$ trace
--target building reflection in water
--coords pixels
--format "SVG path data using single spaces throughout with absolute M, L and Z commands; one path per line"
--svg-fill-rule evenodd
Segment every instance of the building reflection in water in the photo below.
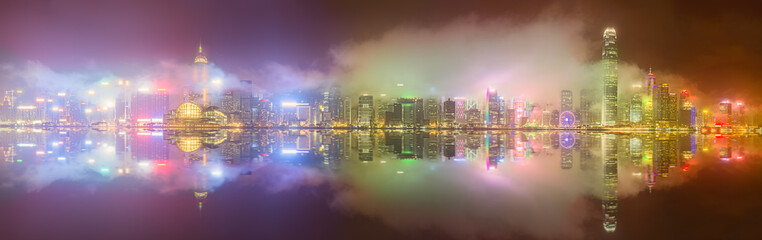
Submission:
M 77 166 L 105 177 L 128 175 L 141 176 L 149 179 L 160 178 L 162 174 L 184 174 L 188 181 L 183 187 L 191 192 L 200 210 L 213 196 L 214 189 L 223 183 L 252 173 L 262 166 L 275 163 L 315 169 L 328 175 L 350 170 L 343 165 L 358 163 L 365 165 L 385 164 L 389 161 L 415 161 L 440 164 L 472 163 L 490 174 L 506 174 L 524 167 L 552 161 L 553 168 L 541 171 L 559 171 L 571 174 L 586 174 L 602 176 L 602 186 L 597 187 L 602 203 L 603 229 L 608 232 L 616 231 L 617 225 L 620 179 L 631 175 L 641 183 L 642 189 L 652 193 L 659 182 L 688 171 L 695 165 L 698 151 L 709 152 L 712 146 L 717 146 L 716 158 L 725 162 L 744 159 L 745 151 L 743 139 L 729 136 L 664 133 L 656 134 L 625 134 L 578 132 L 533 132 L 497 131 L 481 132 L 427 131 L 351 131 L 329 130 L 275 130 L 162 131 L 127 130 L 104 132 L 71 129 L 29 130 L 2 130 L 0 141 L 0 159 L 4 160 L 2 169 L 16 168 L 29 169 L 44 165 Z M 79 179 L 62 175 L 61 179 Z M 406 171 L 394 169 L 398 174 Z M 39 184 L 49 184 L 53 179 Z M 535 171 L 536 175 L 548 174 Z

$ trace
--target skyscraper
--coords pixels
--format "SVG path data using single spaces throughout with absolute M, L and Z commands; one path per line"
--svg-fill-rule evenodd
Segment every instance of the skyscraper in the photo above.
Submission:
M 444 102 L 443 106 L 443 110 L 444 112 L 443 116 L 443 120 L 446 126 L 450 127 L 451 125 L 452 127 L 455 122 L 456 116 L 456 102 L 449 99 L 448 99 Z
M 358 126 L 365 127 L 371 127 L 374 123 L 374 115 L 373 96 L 364 95 L 359 97 L 358 112 Z
M 424 119 L 426 123 L 430 126 L 439 126 L 440 124 L 440 111 L 441 113 L 440 101 L 433 97 L 429 97 L 426 102 Z
M 131 97 L 130 119 L 132 123 L 136 123 L 145 124 L 151 122 L 161 122 L 164 114 L 168 113 L 169 107 L 169 96 L 165 89 L 159 89 L 154 92 L 148 90 L 140 91 Z
M 513 97 L 513 100 L 514 118 L 516 127 L 520 127 L 524 125 L 526 122 L 528 118 L 527 109 L 527 105 L 526 100 L 522 97 Z
M 467 111 L 466 104 L 466 99 L 462 97 L 456 97 L 455 99 L 454 97 L 455 107 L 455 122 L 459 124 L 465 124 L 466 122 L 466 109 Z
M 573 96 L 572 91 L 568 90 L 562 90 L 561 93 L 561 112 L 568 111 L 572 111 L 573 107 Z
M 654 112 L 653 114 L 655 123 L 661 127 L 671 127 L 676 125 L 677 117 L 677 96 L 673 93 L 669 93 L 669 84 L 663 83 L 655 88 L 653 97 L 654 101 Z
M 618 98 L 618 57 L 617 36 L 614 28 L 609 27 L 605 31 L 603 35 L 604 42 L 602 54 L 604 71 L 603 91 L 602 126 L 612 126 L 616 125 L 617 118 Z
M 487 94 L 487 108 L 485 112 L 486 116 L 485 118 L 487 126 L 495 126 L 500 124 L 501 117 L 501 113 L 500 109 L 501 107 L 500 102 L 500 98 L 497 93 L 495 89 L 488 89 Z
M 200 106 L 207 107 L 211 105 L 209 99 L 207 85 L 208 77 L 209 75 L 207 67 L 208 61 L 207 57 L 204 55 L 202 46 L 199 44 L 198 52 L 194 60 L 194 71 L 193 75 L 195 83 L 202 85 Z M 186 94 L 193 96 L 192 95 L 196 94 L 194 89 Z
M 593 101 L 593 97 L 592 90 L 588 89 L 581 89 L 579 97 L 580 101 L 579 102 L 579 109 L 578 114 L 580 125 L 588 125 L 593 124 L 594 120 L 593 121 L 592 110 L 591 112 Z

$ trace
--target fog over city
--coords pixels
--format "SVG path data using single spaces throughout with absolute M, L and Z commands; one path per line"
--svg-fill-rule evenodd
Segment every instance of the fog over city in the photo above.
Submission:
M 218 93 L 227 89 L 244 87 L 239 80 L 252 80 L 254 91 L 266 95 L 293 91 L 320 91 L 327 86 L 335 86 L 342 90 L 343 95 L 352 96 L 385 94 L 391 97 L 473 97 L 480 100 L 488 88 L 496 89 L 500 95 L 525 97 L 541 105 L 550 104 L 558 107 L 560 90 L 571 90 L 576 93 L 583 88 L 598 90 L 602 80 L 602 68 L 597 50 L 601 48 L 601 39 L 590 39 L 583 36 L 584 23 L 580 19 L 543 15 L 529 22 L 517 22 L 504 18 L 483 18 L 471 13 L 438 26 L 402 25 L 387 31 L 375 38 L 363 41 L 343 41 L 326 51 L 328 68 L 299 67 L 272 61 L 260 68 L 226 71 L 214 64 L 215 56 L 213 48 L 210 55 L 209 80 L 218 82 L 209 90 Z M 192 58 L 184 62 L 171 60 L 154 62 L 149 68 L 118 74 L 92 61 L 88 68 L 69 71 L 56 70 L 37 60 L 27 60 L 25 64 L 4 64 L 0 69 L 3 86 L 20 87 L 52 92 L 66 91 L 82 97 L 106 103 L 115 101 L 116 88 L 102 88 L 103 83 L 115 84 L 120 80 L 132 81 L 134 89 L 145 87 L 166 89 L 176 98 L 182 93 L 178 86 L 201 89 L 200 83 L 194 82 Z M 642 85 L 649 70 L 622 60 L 619 65 L 619 87 L 621 96 L 631 96 L 634 91 L 631 85 Z M 699 96 L 694 84 L 681 76 L 667 73 L 662 75 L 657 65 L 654 69 L 658 81 L 666 81 L 675 89 L 687 89 Z M 86 96 L 89 89 L 98 91 L 97 97 Z M 188 53 L 196 53 L 195 49 L 188 49 Z M 626 31 L 619 38 L 628 37 Z

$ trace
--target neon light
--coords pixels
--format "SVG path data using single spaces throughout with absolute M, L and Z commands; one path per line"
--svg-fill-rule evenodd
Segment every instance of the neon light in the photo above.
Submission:
M 33 143 L 20 143 L 16 145 L 19 147 L 34 147 L 37 145 Z

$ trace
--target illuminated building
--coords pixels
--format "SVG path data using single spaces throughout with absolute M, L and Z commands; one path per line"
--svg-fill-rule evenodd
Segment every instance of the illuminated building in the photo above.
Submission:
M 194 127 L 198 128 L 227 126 L 228 122 L 228 116 L 221 111 L 216 107 L 209 107 L 204 109 L 193 103 L 185 102 L 178 106 L 178 108 L 171 110 L 165 115 L 163 120 L 166 126 L 171 127 Z
M 745 110 L 744 106 L 742 102 L 737 102 L 735 105 L 733 112 L 731 115 L 732 117 L 732 121 L 731 123 L 735 125 L 743 126 L 747 124 L 745 116 Z
M 514 111 L 515 120 L 514 124 L 518 127 L 520 127 L 527 123 L 526 122 L 528 118 L 528 113 L 526 100 L 522 97 L 513 97 L 512 102 L 513 107 Z
M 719 114 L 717 117 L 716 124 L 720 125 L 724 125 L 732 123 L 733 105 L 730 101 L 724 100 L 726 101 L 722 101 L 719 105 Z
M 653 97 L 654 101 L 654 120 L 656 124 L 660 127 L 672 127 L 676 125 L 677 111 L 677 96 L 669 92 L 669 84 L 663 83 L 655 88 Z
M 677 122 L 678 127 L 686 128 L 695 126 L 695 108 L 692 103 L 688 101 L 689 93 L 686 89 L 679 94 L 679 95 Z
M 552 112 L 548 110 L 543 110 L 541 113 L 541 126 L 548 127 L 553 127 L 556 125 L 557 125 L 558 120 L 557 118 L 555 119 L 552 118 Z
M 617 122 L 618 98 L 618 57 L 617 36 L 614 28 L 609 27 L 605 31 L 603 35 L 604 42 L 602 54 L 604 70 L 603 97 L 602 122 L 603 126 L 614 126 Z
M 632 97 L 632 98 L 630 102 L 630 110 L 629 112 L 630 116 L 629 118 L 631 123 L 638 124 L 642 122 L 643 118 L 643 103 L 642 96 L 641 94 L 637 94 Z
M 497 93 L 495 89 L 488 89 L 487 94 L 487 108 L 485 112 L 486 113 L 485 117 L 486 123 L 488 127 L 494 127 L 502 125 L 502 121 L 504 117 L 501 111 L 501 104 L 500 97 Z
M 17 122 L 16 115 L 18 93 L 19 94 L 23 92 L 20 90 L 6 90 L 4 93 L 2 105 L 0 109 L 0 121 L 7 122 Z
M 455 103 L 455 122 L 459 124 L 464 124 L 467 122 L 466 117 L 466 99 L 461 97 L 457 97 L 453 100 Z
M 431 97 L 427 99 L 426 104 L 424 118 L 424 122 L 428 124 L 429 126 L 434 127 L 439 126 L 440 124 L 440 117 L 441 109 L 439 101 L 435 98 Z
M 349 97 L 345 97 L 343 101 L 341 102 L 343 103 L 341 107 L 342 113 L 342 119 L 343 123 L 348 124 L 352 122 L 353 115 L 352 114 L 351 100 Z
M 280 118 L 283 125 L 290 126 L 307 126 L 311 124 L 311 120 L 313 115 L 311 106 L 307 103 L 299 102 L 301 103 L 293 102 L 281 102 L 281 116 Z
M 448 98 L 443 104 L 443 119 L 445 126 L 449 127 L 454 126 L 456 118 L 456 102 L 451 100 Z
M 562 112 L 567 111 L 572 111 L 573 109 L 573 96 L 572 91 L 568 90 L 562 90 L 561 93 L 561 107 L 560 111 Z
M 507 109 L 506 109 L 505 113 L 506 125 L 507 127 L 511 127 L 512 128 L 516 126 L 515 123 L 516 121 L 515 110 L 511 108 Z
M 413 127 L 422 125 L 424 117 L 423 100 L 420 98 L 399 98 L 397 102 L 401 105 L 402 115 L 402 124 L 406 127 Z
M 208 69 L 208 60 L 204 53 L 201 45 L 199 45 L 198 52 L 194 60 L 194 64 L 193 81 L 198 85 L 202 86 L 201 92 L 200 94 L 192 90 L 186 91 L 185 101 L 198 104 L 203 107 L 207 107 L 211 105 L 209 100 L 208 91 L 208 87 L 207 85 L 209 76 Z M 198 97 L 202 97 L 199 99 Z
M 651 67 L 649 67 L 649 72 L 645 80 L 645 83 L 643 87 L 644 93 L 645 95 L 649 96 L 653 96 L 654 91 L 658 86 L 655 76 L 652 71 Z
M 594 116 L 592 111 L 593 99 L 593 95 L 592 90 L 588 89 L 580 89 L 579 113 L 578 113 L 580 125 L 586 126 L 587 125 L 594 125 L 595 123 Z
M 169 100 L 169 96 L 165 89 L 160 89 L 155 92 L 150 92 L 146 90 L 139 92 L 132 96 L 130 111 L 130 122 L 134 124 L 161 123 L 163 120 L 163 115 L 168 112 Z
M 474 126 L 478 126 L 483 124 L 481 117 L 481 112 L 479 109 L 473 108 L 466 111 L 467 124 Z
M 374 117 L 374 107 L 373 96 L 365 95 L 359 97 L 358 108 L 358 118 L 357 125 L 361 127 L 371 127 L 375 124 Z

